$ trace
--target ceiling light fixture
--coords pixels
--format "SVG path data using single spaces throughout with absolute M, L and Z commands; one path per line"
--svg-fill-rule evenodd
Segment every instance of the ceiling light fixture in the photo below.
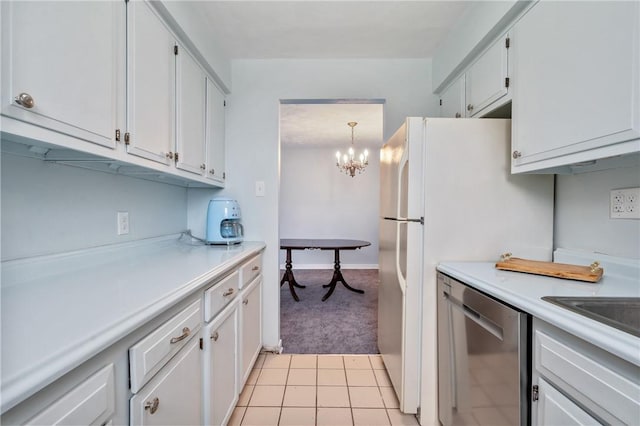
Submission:
M 354 127 L 359 123 L 355 122 L 348 122 L 347 124 L 351 129 L 351 146 L 349 149 L 347 154 L 342 155 L 340 151 L 336 152 L 337 167 L 344 173 L 354 177 L 356 172 L 361 173 L 363 172 L 368 164 L 368 152 L 365 148 L 364 152 L 359 155 L 359 160 L 355 160 L 354 141 Z

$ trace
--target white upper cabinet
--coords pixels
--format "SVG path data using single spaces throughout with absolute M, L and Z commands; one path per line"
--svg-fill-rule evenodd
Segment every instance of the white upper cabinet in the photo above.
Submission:
M 440 117 L 457 118 L 465 117 L 465 76 L 463 75 L 447 88 L 442 93 L 440 100 Z
M 640 2 L 548 2 L 542 1 L 533 6 L 512 29 L 514 50 L 510 55 L 513 60 L 512 157 L 512 173 L 536 171 L 640 151 Z
M 206 84 L 207 88 L 206 151 L 207 164 L 206 177 L 221 184 L 224 183 L 226 177 L 225 166 L 225 100 L 224 95 L 215 85 L 211 79 L 207 78 Z
M 2 115 L 111 148 L 115 147 L 115 133 L 118 115 L 118 83 L 124 63 L 124 30 L 125 2 L 35 2 L 9 1 L 2 4 Z
M 175 39 L 148 3 L 141 1 L 128 2 L 128 37 L 127 132 L 125 144 L 128 138 L 127 151 L 132 154 L 167 165 L 173 160 L 175 108 Z
M 474 117 L 482 115 L 490 111 L 488 107 L 507 95 L 509 93 L 508 54 L 510 40 L 508 34 L 499 39 L 491 46 L 473 63 L 465 74 L 466 112 L 466 117 Z
M 176 152 L 177 158 L 176 167 L 183 170 L 200 175 L 204 173 L 206 167 L 205 162 L 205 134 L 206 80 L 205 75 L 198 64 L 188 51 L 179 45 L 176 58 L 177 104 L 177 129 Z

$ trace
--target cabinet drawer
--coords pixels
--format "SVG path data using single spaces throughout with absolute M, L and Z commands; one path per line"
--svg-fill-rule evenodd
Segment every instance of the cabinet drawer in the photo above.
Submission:
M 596 359 L 597 348 L 588 349 L 573 347 L 572 341 L 563 339 L 561 342 L 550 335 L 538 329 L 535 333 L 535 368 L 550 381 L 570 394 L 572 398 L 586 406 L 602 408 L 606 413 L 597 413 L 605 417 L 609 417 L 625 424 L 633 424 L 637 422 L 637 415 L 640 411 L 640 387 L 637 369 L 631 368 L 636 371 L 635 375 L 621 374 L 611 367 L 621 360 L 609 354 L 610 360 L 604 359 Z
M 211 288 L 205 291 L 204 296 L 204 307 L 205 321 L 209 321 L 226 305 L 237 296 L 239 288 L 239 274 L 237 270 L 217 283 Z
M 109 419 L 114 414 L 115 400 L 114 377 L 114 367 L 112 363 L 105 367 L 84 381 L 36 416 L 30 419 L 26 424 L 49 424 L 80 425 L 101 424 Z
M 198 300 L 176 315 L 138 343 L 129 349 L 131 391 L 136 394 L 144 384 L 176 353 L 181 349 L 200 328 L 201 320 L 200 301 Z
M 130 399 L 130 425 L 202 425 L 202 382 L 200 350 L 197 339 L 192 339 L 190 343 L 173 359 L 137 394 Z
M 256 256 L 241 266 L 241 279 L 240 288 L 242 288 L 246 285 L 250 283 L 253 279 L 261 273 L 262 267 L 262 254 Z

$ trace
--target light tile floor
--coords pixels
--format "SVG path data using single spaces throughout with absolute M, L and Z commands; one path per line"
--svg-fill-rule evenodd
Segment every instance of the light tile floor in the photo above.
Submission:
M 380 355 L 286 355 L 260 354 L 243 390 L 229 422 L 229 426 L 238 425 L 346 426 L 351 425 L 419 425 L 414 416 L 401 413 L 398 408 L 398 401 L 381 359 Z

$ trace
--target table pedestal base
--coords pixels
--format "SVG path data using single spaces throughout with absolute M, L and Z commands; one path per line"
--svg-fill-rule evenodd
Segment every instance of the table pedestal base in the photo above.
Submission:
M 334 258 L 334 271 L 333 276 L 329 284 L 323 285 L 324 288 L 329 288 L 329 291 L 323 296 L 322 301 L 326 301 L 333 293 L 338 282 L 340 282 L 349 290 L 360 294 L 364 294 L 364 291 L 359 289 L 354 288 L 347 284 L 341 272 L 340 266 L 339 251 L 340 250 L 336 249 Z
M 298 284 L 295 279 L 293 273 L 292 268 L 291 249 L 286 249 L 286 262 L 285 264 L 286 268 L 283 276 L 280 283 L 281 287 L 287 281 L 289 285 L 290 292 L 294 300 L 297 302 L 300 301 L 295 291 L 294 287 L 302 288 L 306 288 L 306 286 Z

